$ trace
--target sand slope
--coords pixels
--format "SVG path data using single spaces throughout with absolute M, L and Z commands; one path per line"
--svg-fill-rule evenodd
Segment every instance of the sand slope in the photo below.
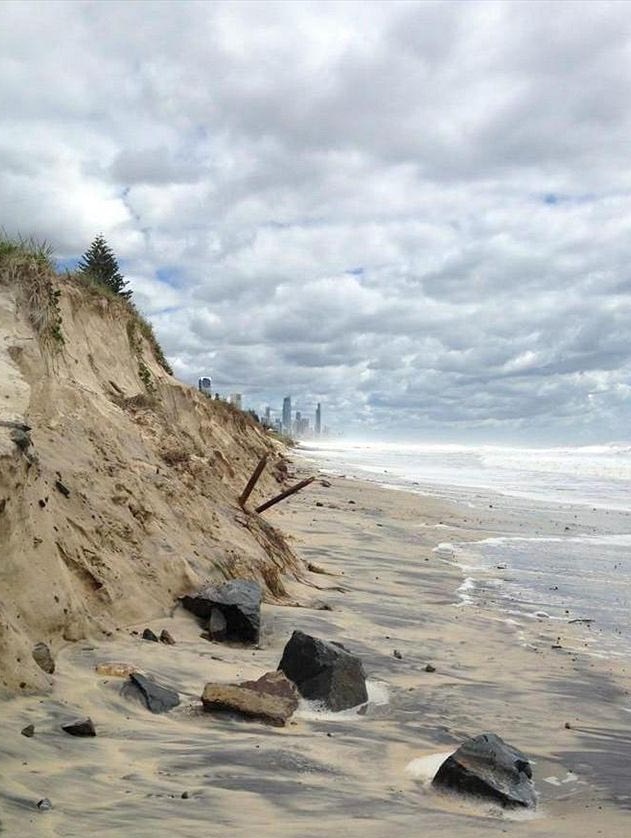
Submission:
M 255 516 L 243 515 L 236 500 L 259 457 L 267 450 L 272 458 L 253 501 L 279 490 L 274 474 L 281 448 L 263 435 L 248 418 L 224 404 L 213 402 L 165 373 L 128 309 L 116 300 L 107 299 L 75 281 L 50 278 L 58 291 L 64 344 L 41 340 L 19 286 L 3 277 L 0 288 L 0 694 L 47 687 L 50 680 L 33 662 L 30 649 L 37 640 L 50 643 L 55 651 L 62 643 L 168 612 L 177 596 L 208 579 L 244 575 L 258 578 L 266 585 L 268 600 L 283 596 L 282 572 L 296 573 L 300 564 L 279 534 Z M 24 452 L 12 440 L 11 420 L 30 424 L 32 446 Z

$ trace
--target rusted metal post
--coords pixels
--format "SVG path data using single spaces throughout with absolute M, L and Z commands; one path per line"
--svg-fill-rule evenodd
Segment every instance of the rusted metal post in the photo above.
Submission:
M 244 506 L 260 477 L 267 463 L 268 458 L 268 454 L 265 454 L 258 463 L 251 476 L 239 499 L 239 503 L 242 508 Z
M 281 501 L 297 492 L 311 483 L 317 478 L 313 476 L 298 483 L 257 507 L 255 511 L 258 513 L 262 512 Z

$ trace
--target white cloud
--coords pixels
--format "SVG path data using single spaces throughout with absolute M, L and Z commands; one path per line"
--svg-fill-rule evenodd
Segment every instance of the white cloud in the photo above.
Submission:
M 627 431 L 631 353 L 627 327 L 631 304 L 631 170 L 627 164 L 631 117 L 627 102 L 631 76 L 631 5 L 621 3 L 250 3 L 4 2 L 0 49 L 0 223 L 5 229 L 48 238 L 64 259 L 78 257 L 96 233 L 103 231 L 123 264 L 140 306 L 149 313 L 178 374 L 191 381 L 208 371 L 225 391 L 242 390 L 255 406 L 278 403 L 288 391 L 306 410 L 322 399 L 330 424 L 408 433 L 518 435 L 531 439 L 619 437 Z

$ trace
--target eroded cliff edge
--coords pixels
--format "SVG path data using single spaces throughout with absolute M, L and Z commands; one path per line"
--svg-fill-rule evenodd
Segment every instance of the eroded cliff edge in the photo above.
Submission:
M 208 580 L 244 576 L 261 580 L 269 600 L 283 599 L 285 577 L 298 575 L 302 566 L 280 534 L 258 516 L 244 514 L 236 500 L 259 457 L 269 451 L 271 463 L 257 488 L 257 497 L 274 493 L 282 476 L 282 451 L 247 415 L 211 400 L 172 377 L 150 333 L 129 305 L 71 277 L 59 277 L 42 261 L 17 254 L 0 260 L 0 695 L 47 688 L 51 680 L 32 659 L 32 646 L 42 640 L 53 647 L 153 617 L 171 610 L 178 596 Z

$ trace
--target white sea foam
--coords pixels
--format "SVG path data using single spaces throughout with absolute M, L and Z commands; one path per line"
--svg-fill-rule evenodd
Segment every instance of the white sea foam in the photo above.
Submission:
M 443 542 L 436 546 L 432 551 L 438 558 L 451 559 L 454 557 L 454 545 L 448 542 Z
M 301 699 L 295 714 L 297 718 L 313 721 L 330 721 L 354 719 L 361 720 L 365 717 L 358 713 L 363 704 L 384 705 L 389 702 L 389 686 L 384 682 L 373 679 L 366 679 L 366 688 L 369 701 L 341 711 L 332 711 L 320 701 Z
M 568 771 L 565 777 L 561 779 L 555 776 L 550 776 L 542 779 L 543 781 L 555 786 L 559 786 L 571 783 L 577 782 L 578 776 L 572 772 Z
M 429 784 L 444 761 L 453 753 L 453 749 L 447 752 L 435 753 L 417 758 L 408 763 L 405 768 L 405 773 L 414 779 L 424 784 Z
M 337 470 L 343 462 L 345 473 L 376 476 L 387 474 L 389 485 L 454 497 L 472 505 L 471 489 L 551 502 L 588 504 L 605 508 L 631 510 L 631 446 L 618 444 L 576 447 L 530 448 L 484 445 L 375 443 L 327 442 L 309 444 L 306 454 L 315 462 L 331 463 Z
M 522 513 L 541 515 L 541 530 L 530 535 L 525 527 L 521 536 L 494 536 L 469 544 L 443 542 L 434 549 L 436 559 L 461 566 L 463 576 L 479 583 L 473 589 L 469 582 L 456 593 L 454 605 L 460 607 L 473 604 L 479 596 L 486 606 L 521 619 L 554 621 L 559 624 L 574 619 L 588 618 L 593 621 L 593 641 L 610 655 L 629 651 L 631 596 L 631 446 L 624 444 L 545 448 L 522 448 L 486 445 L 349 443 L 342 440 L 311 445 L 309 455 L 321 463 L 330 463 L 343 472 L 401 489 L 439 496 L 482 509 L 497 508 L 520 515 L 520 526 L 528 523 Z M 554 518 L 545 514 L 544 505 L 554 505 Z M 580 508 L 580 504 L 595 508 L 597 515 Z M 560 504 L 566 521 L 558 519 Z M 464 517 L 474 519 L 467 510 Z M 504 571 L 498 579 L 497 569 Z

